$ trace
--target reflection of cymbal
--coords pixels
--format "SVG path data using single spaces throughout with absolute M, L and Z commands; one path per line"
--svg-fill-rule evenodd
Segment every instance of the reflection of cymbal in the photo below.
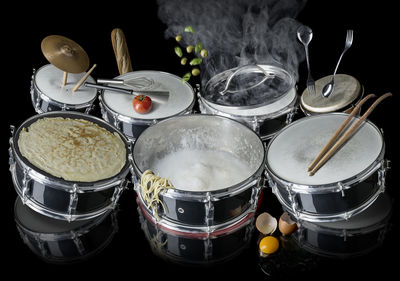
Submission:
M 50 35 L 43 39 L 41 43 L 41 48 L 44 55 L 49 62 L 58 68 L 64 71 L 70 73 L 80 73 L 85 71 L 89 66 L 89 59 L 87 54 L 83 48 L 78 44 L 72 40 L 63 36 L 55 35 Z

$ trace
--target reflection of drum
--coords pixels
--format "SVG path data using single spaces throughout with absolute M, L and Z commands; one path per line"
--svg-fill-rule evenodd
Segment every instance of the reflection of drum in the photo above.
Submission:
M 31 96 L 33 105 L 37 113 L 42 113 L 51 111 L 68 110 L 78 111 L 80 112 L 89 113 L 97 96 L 97 92 L 96 89 L 81 87 L 74 92 L 72 90 L 85 73 L 75 74 L 69 72 L 67 85 L 63 86 L 62 87 L 63 71 L 50 64 L 48 64 L 33 73 L 31 84 Z M 90 75 L 87 80 L 89 82 L 94 82 L 93 78 Z
M 149 243 L 154 254 L 170 262 L 187 265 L 212 265 L 228 261 L 236 257 L 248 247 L 252 237 L 254 226 L 254 216 L 251 214 L 239 222 L 229 225 L 225 228 L 211 234 L 203 233 L 187 233 L 174 231 L 158 225 L 156 221 L 144 210 L 144 207 L 138 199 L 138 211 L 142 229 Z
M 121 194 L 127 183 L 126 177 L 129 171 L 130 166 L 128 156 L 130 153 L 130 147 L 125 137 L 114 128 L 107 123 L 100 119 L 86 114 L 75 112 L 63 112 L 59 111 L 36 115 L 26 120 L 15 132 L 12 126 L 12 136 L 10 139 L 10 169 L 14 186 L 18 195 L 22 198 L 23 202 L 36 211 L 42 214 L 57 219 L 61 219 L 70 221 L 93 218 L 106 212 L 110 209 L 114 208 Z M 117 175 L 106 179 L 93 182 L 78 182 L 68 181 L 50 174 L 38 168 L 30 163 L 21 153 L 18 146 L 18 140 L 22 129 L 39 120 L 47 117 L 61 117 L 88 120 L 104 128 L 113 133 L 118 133 L 126 145 L 126 160 L 125 165 Z
M 110 242 L 117 230 L 117 223 L 115 211 L 108 212 L 103 215 L 91 220 L 68 222 L 60 220 L 56 220 L 42 215 L 35 212 L 22 203 L 22 200 L 18 197 L 15 203 L 14 210 L 14 214 L 17 228 L 24 242 L 34 253 L 47 262 L 58 263 L 68 263 L 72 262 L 83 261 L 98 253 L 106 247 Z
M 263 182 L 263 174 L 265 159 L 264 145 L 259 137 L 252 130 L 240 123 L 225 117 L 197 114 L 176 117 L 161 121 L 145 130 L 134 143 L 133 152 L 133 165 L 136 176 L 140 179 L 143 172 L 148 169 L 152 169 L 158 175 L 170 179 L 174 185 L 173 176 L 165 169 L 157 170 L 156 165 L 168 159 L 166 167 L 177 165 L 183 160 L 185 167 L 170 170 L 178 172 L 178 177 L 184 184 L 159 194 L 164 207 L 156 209 L 146 208 L 148 214 L 157 217 L 153 212 L 157 211 L 160 218 L 159 224 L 163 225 L 170 229 L 193 232 L 212 232 L 230 225 L 235 221 L 241 220 L 249 214 L 255 212 L 259 195 Z M 186 189 L 189 185 L 199 183 L 210 178 L 212 184 L 222 175 L 226 175 L 223 179 L 230 180 L 231 178 L 224 167 L 214 168 L 213 164 L 220 164 L 210 160 L 214 158 L 199 159 L 202 153 L 207 155 L 224 153 L 224 157 L 230 157 L 241 163 L 246 170 L 243 175 L 230 185 L 223 184 L 203 189 Z M 135 188 L 143 205 L 145 204 L 138 180 L 134 179 L 135 183 Z M 198 157 L 183 157 L 181 152 L 190 153 L 199 152 Z M 202 176 L 198 174 L 198 170 L 202 171 Z M 173 158 L 180 155 L 179 160 Z
M 228 102 L 233 105 L 227 105 L 217 99 L 219 94 L 214 93 L 218 87 L 225 86 L 226 77 L 232 74 L 232 70 L 226 71 L 212 78 L 207 84 L 203 93 L 198 95 L 199 101 L 200 111 L 204 113 L 224 116 L 241 122 L 248 126 L 258 133 L 264 141 L 271 138 L 276 132 L 291 122 L 293 117 L 297 110 L 297 94 L 294 85 L 293 79 L 290 74 L 281 68 L 270 65 L 260 65 L 250 70 L 250 74 L 258 74 L 261 72 L 258 68 L 262 68 L 265 71 L 271 75 L 276 75 L 257 87 L 250 87 L 251 92 L 244 92 L 243 95 L 249 95 L 248 98 L 237 99 L 238 101 L 247 100 L 252 101 L 253 93 L 260 95 L 258 91 L 265 91 L 261 97 L 257 104 L 241 106 L 236 103 L 236 99 L 228 99 Z M 226 93 L 225 96 L 234 95 L 238 95 L 240 91 L 237 93 Z M 249 71 L 243 71 L 247 76 Z
M 327 76 L 320 79 L 315 82 L 316 94 L 311 96 L 306 88 L 301 97 L 300 106 L 304 113 L 309 115 L 339 111 L 347 112 L 353 108 L 356 102 L 362 98 L 363 94 L 363 87 L 354 77 L 344 74 L 335 74 L 335 85 L 333 93 L 327 98 L 323 97 L 321 93 L 324 86 L 332 80 L 332 76 Z
M 363 212 L 352 217 L 346 221 L 319 223 L 302 222 L 299 231 L 294 233 L 294 237 L 301 247 L 313 253 L 323 256 L 342 258 L 348 258 L 363 255 L 371 251 L 381 245 L 385 237 L 391 212 L 391 200 L 387 194 L 383 194 L 369 207 Z
M 314 221 L 332 221 L 346 219 L 360 212 L 370 205 L 385 188 L 385 177 L 388 162 L 384 160 L 384 141 L 379 129 L 368 120 L 345 145 L 313 176 L 308 176 L 307 169 L 314 158 L 343 121 L 347 118 L 346 114 L 336 113 L 330 114 L 317 115 L 300 119 L 282 130 L 272 139 L 267 148 L 267 163 L 266 167 L 270 185 L 278 199 L 285 209 L 299 220 Z
M 169 98 L 167 104 L 159 104 L 154 102 L 151 111 L 146 114 L 140 114 L 135 112 L 132 103 L 134 96 L 111 91 L 107 90 L 102 92 L 100 99 L 100 103 L 103 119 L 107 121 L 125 134 L 130 140 L 134 140 L 139 136 L 142 131 L 151 125 L 163 119 L 178 115 L 190 113 L 194 105 L 195 100 L 194 96 L 194 92 L 191 86 L 187 83 L 182 83 L 181 78 L 168 73 L 156 71 L 136 71 L 123 74 L 115 78 L 122 79 L 126 81 L 138 80 L 138 88 L 145 90 L 150 90 L 169 91 Z M 145 79 L 152 82 L 147 85 L 140 82 Z

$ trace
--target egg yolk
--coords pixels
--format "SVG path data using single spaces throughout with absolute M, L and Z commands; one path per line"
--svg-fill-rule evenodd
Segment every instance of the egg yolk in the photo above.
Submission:
M 272 236 L 266 236 L 260 241 L 259 245 L 259 249 L 265 254 L 271 254 L 277 251 L 279 247 L 279 241 L 276 237 Z

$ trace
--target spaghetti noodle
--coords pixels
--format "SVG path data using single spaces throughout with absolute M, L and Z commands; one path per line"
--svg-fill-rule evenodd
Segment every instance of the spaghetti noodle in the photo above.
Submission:
M 162 201 L 159 197 L 160 192 L 163 192 L 174 187 L 168 179 L 160 177 L 155 175 L 152 170 L 146 170 L 142 175 L 140 184 L 142 196 L 147 208 L 151 209 L 156 220 L 159 221 L 159 217 L 158 212 L 159 206 L 160 204 L 165 212 L 165 207 Z

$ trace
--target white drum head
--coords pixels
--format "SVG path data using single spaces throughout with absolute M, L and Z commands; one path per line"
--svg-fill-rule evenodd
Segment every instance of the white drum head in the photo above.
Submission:
M 267 150 L 267 164 L 273 174 L 284 180 L 296 184 L 312 186 L 315 185 L 323 185 L 341 182 L 345 180 L 358 175 L 374 163 L 380 155 L 384 145 L 382 136 L 379 130 L 369 121 L 365 122 L 361 127 L 343 147 L 312 176 L 308 175 L 307 168 L 337 129 L 347 117 L 347 114 L 336 113 L 319 115 L 303 118 L 286 127 L 275 136 L 271 141 Z
M 203 98 L 203 100 L 207 105 L 221 112 L 237 116 L 243 116 L 247 117 L 256 116 L 260 116 L 272 114 L 280 111 L 288 107 L 293 103 L 296 98 L 296 91 L 293 87 L 288 93 L 281 98 L 274 102 L 273 103 L 258 107 L 249 109 L 232 108 L 216 105 L 218 104 L 212 104 Z
M 110 109 L 122 115 L 133 118 L 150 120 L 166 118 L 176 115 L 183 112 L 191 106 L 194 101 L 195 96 L 192 87 L 187 83 L 182 83 L 181 78 L 172 74 L 158 71 L 134 71 L 116 77 L 116 79 L 120 79 L 127 80 L 145 78 L 153 81 L 153 85 L 141 88 L 144 90 L 152 90 L 169 91 L 169 98 L 166 104 L 153 103 L 151 111 L 146 114 L 138 114 L 133 108 L 132 102 L 135 96 L 107 90 L 103 92 L 103 101 Z M 118 86 L 127 88 L 126 86 Z
M 327 98 L 323 97 L 321 93 L 324 86 L 331 81 L 332 75 L 324 77 L 320 79 L 315 82 L 316 94 L 311 96 L 306 88 L 301 97 L 301 104 L 304 109 L 312 112 L 319 113 L 326 113 L 330 112 L 339 111 L 343 109 L 351 104 L 360 96 L 361 92 L 361 86 L 359 82 L 353 77 L 349 75 L 343 74 L 335 74 L 335 84 L 333 93 Z
M 62 86 L 63 76 L 64 72 L 51 64 L 47 64 L 38 70 L 35 75 L 34 81 L 36 86 L 40 92 L 48 97 L 52 100 L 62 103 L 72 105 L 84 104 L 89 102 L 95 99 L 97 93 L 97 89 L 81 86 L 77 91 L 73 92 L 72 90 L 75 86 L 85 74 L 85 72 L 77 74 L 68 73 L 67 85 Z M 93 83 L 95 83 L 95 81 L 90 75 L 86 81 Z

